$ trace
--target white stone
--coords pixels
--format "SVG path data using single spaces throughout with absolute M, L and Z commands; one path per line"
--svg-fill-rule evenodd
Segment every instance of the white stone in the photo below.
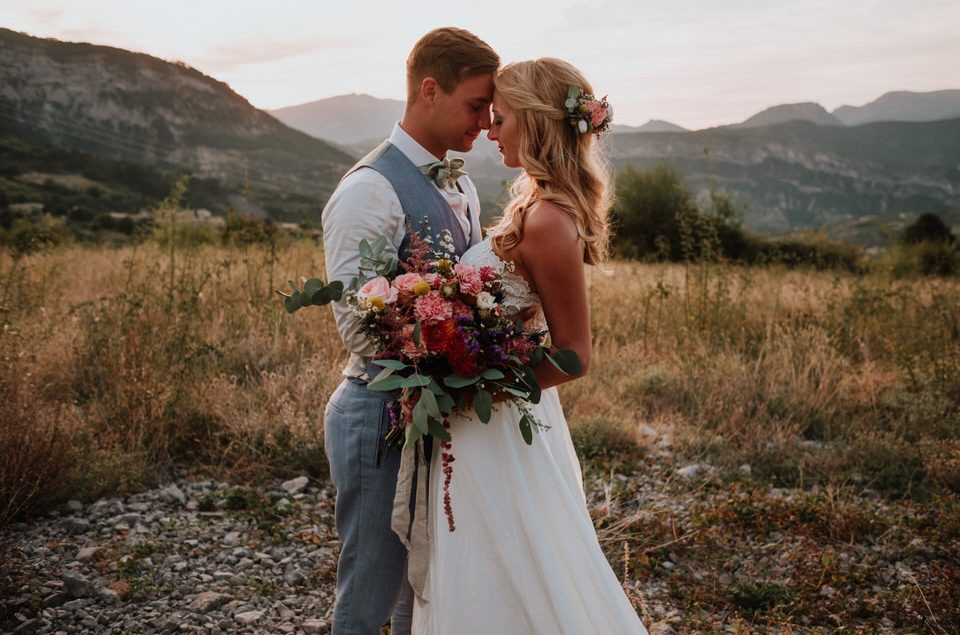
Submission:
M 281 484 L 281 489 L 291 495 L 297 494 L 304 490 L 309 482 L 309 478 L 305 476 L 302 476 L 286 481 Z
M 262 617 L 264 612 L 261 610 L 253 610 L 236 614 L 235 619 L 242 624 L 246 625 L 251 624 L 257 621 Z

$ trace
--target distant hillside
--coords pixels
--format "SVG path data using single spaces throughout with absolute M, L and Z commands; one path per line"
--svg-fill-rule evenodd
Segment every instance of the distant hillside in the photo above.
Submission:
M 614 133 L 657 132 L 685 132 L 687 129 L 673 123 L 661 120 L 652 119 L 641 126 L 632 126 L 617 124 L 611 124 L 611 130 Z
M 0 28 L 0 123 L 5 133 L 64 148 L 159 167 L 186 167 L 200 176 L 220 179 L 227 188 L 243 189 L 276 216 L 290 218 L 310 218 L 316 215 L 353 158 L 337 148 L 290 128 L 251 105 L 227 85 L 186 66 L 167 62 L 150 56 L 109 47 L 37 38 Z
M 960 118 L 960 90 L 941 90 L 943 91 L 921 92 L 898 91 L 886 93 L 871 103 L 858 107 L 846 105 L 834 110 L 832 114 L 846 125 L 857 125 L 880 121 L 933 121 Z
M 884 215 L 924 211 L 943 212 L 960 208 L 960 119 L 934 122 L 885 122 L 853 127 L 816 125 L 804 120 L 757 128 L 724 127 L 685 133 L 611 135 L 611 153 L 618 168 L 626 165 L 649 166 L 663 161 L 677 167 L 704 200 L 711 186 L 730 192 L 745 209 L 745 224 L 748 228 L 772 233 L 836 223 L 866 215 Z
M 405 102 L 397 100 L 376 98 L 365 94 L 352 94 L 328 98 L 270 111 L 271 115 L 287 125 L 317 138 L 328 140 L 348 147 L 375 139 L 378 142 L 387 136 L 395 123 L 401 119 Z
M 793 121 L 806 121 L 823 126 L 844 125 L 841 121 L 826 111 L 821 105 L 811 102 L 787 104 L 770 107 L 735 126 L 741 128 L 752 128 L 773 125 Z

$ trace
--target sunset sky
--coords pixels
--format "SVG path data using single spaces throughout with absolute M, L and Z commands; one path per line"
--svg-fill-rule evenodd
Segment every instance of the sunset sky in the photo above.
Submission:
M 470 29 L 491 44 L 505 61 L 544 56 L 562 57 L 582 69 L 599 93 L 609 95 L 618 123 L 639 125 L 654 117 L 694 129 L 740 121 L 769 106 L 813 100 L 830 110 L 844 104 L 862 105 L 891 90 L 926 91 L 960 87 L 960 3 L 955 0 L 884 0 L 839 2 L 801 0 L 785 3 L 756 0 L 647 2 L 640 0 L 493 2 L 347 2 L 275 0 L 264 2 L 201 0 L 147 3 L 106 0 L 0 0 L 0 26 L 39 36 L 116 46 L 186 63 L 227 83 L 259 108 L 271 109 L 353 92 L 403 100 L 405 59 L 412 44 L 425 32 L 437 26 L 455 25 Z

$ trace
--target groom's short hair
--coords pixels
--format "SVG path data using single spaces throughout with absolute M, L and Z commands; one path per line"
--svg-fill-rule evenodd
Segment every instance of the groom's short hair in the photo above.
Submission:
M 500 59 L 496 52 L 485 42 L 469 31 L 453 27 L 444 27 L 432 30 L 423 36 L 414 46 L 407 60 L 408 101 L 414 101 L 422 80 L 427 77 L 433 77 L 444 92 L 450 94 L 463 79 L 496 72 L 500 64 Z

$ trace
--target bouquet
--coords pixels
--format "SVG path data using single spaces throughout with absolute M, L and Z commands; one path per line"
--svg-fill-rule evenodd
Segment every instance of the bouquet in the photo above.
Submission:
M 400 262 L 384 256 L 387 241 L 382 237 L 371 243 L 362 240 L 360 245 L 361 269 L 346 291 L 337 281 L 328 285 L 317 279 L 304 280 L 302 290 L 292 282 L 293 294 L 284 294 L 287 311 L 340 299 L 344 296 L 361 323 L 361 330 L 377 350 L 372 364 L 381 369 L 369 380 L 368 389 L 397 392 L 390 406 L 391 426 L 386 438 L 394 445 L 414 444 L 424 435 L 431 435 L 441 443 L 446 508 L 450 529 L 454 529 L 449 493 L 453 459 L 448 417 L 455 411 L 473 410 L 484 424 L 491 420 L 495 396 L 515 399 L 521 413 L 518 426 L 525 443 L 532 444 L 534 427 L 543 427 L 526 406 L 540 401 L 541 391 L 533 368 L 545 359 L 567 374 L 580 373 L 580 361 L 572 350 L 553 350 L 545 345 L 546 331 L 524 331 L 522 319 L 505 313 L 502 304 L 504 271 L 487 266 L 475 267 L 457 262 L 448 236 L 440 235 L 436 249 L 432 240 L 411 232 L 407 258 Z

